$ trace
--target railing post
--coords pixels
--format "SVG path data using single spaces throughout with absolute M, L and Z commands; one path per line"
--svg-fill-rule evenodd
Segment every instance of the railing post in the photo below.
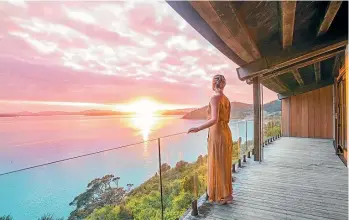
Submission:
M 196 198 L 198 195 L 198 177 L 196 172 L 193 177 L 194 190 L 195 191 L 193 192 Z M 198 199 L 196 199 L 192 201 L 192 210 L 191 214 L 192 216 L 196 216 L 198 215 L 197 200 Z
M 240 137 L 239 136 L 238 143 L 238 167 L 242 168 L 240 167 L 242 167 L 241 164 L 241 142 L 242 138 Z
M 246 130 L 246 147 L 245 154 L 247 150 L 248 152 L 248 120 L 246 120 L 246 126 L 245 124 Z
M 237 151 L 239 152 L 237 152 L 238 154 L 238 158 L 240 158 L 241 150 L 241 137 L 238 138 L 238 144 L 237 142 L 238 146 L 237 145 L 238 149 Z
M 163 198 L 163 194 L 162 179 L 161 162 L 161 149 L 160 138 L 158 138 L 158 152 L 159 168 L 159 172 L 160 184 L 160 188 L 161 204 L 161 219 L 163 220 L 164 218 L 164 213 Z
M 199 193 L 198 191 L 199 191 L 198 187 L 199 189 L 198 182 L 198 176 L 196 172 L 193 177 L 194 190 L 194 194 L 197 198 Z
M 192 200 L 192 210 L 191 215 L 194 216 L 198 216 L 197 201 L 198 200 L 194 200 L 193 202 Z

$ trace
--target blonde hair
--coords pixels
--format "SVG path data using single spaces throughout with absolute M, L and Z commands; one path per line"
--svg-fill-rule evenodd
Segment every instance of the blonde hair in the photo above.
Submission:
M 224 88 L 226 84 L 226 80 L 224 76 L 219 74 L 218 74 L 213 77 L 212 84 L 213 90 L 218 91 L 222 91 Z

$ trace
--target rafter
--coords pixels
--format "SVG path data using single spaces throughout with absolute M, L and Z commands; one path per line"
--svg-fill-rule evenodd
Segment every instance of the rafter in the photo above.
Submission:
M 278 82 L 273 79 L 269 79 L 268 84 L 268 85 L 273 87 L 277 93 L 284 93 L 288 91 L 287 89 L 283 87 L 279 84 L 278 83 Z
M 285 50 L 277 56 L 272 56 L 263 58 L 237 68 L 237 71 L 239 79 L 244 80 L 258 76 L 268 77 L 268 78 L 272 77 L 289 72 L 296 68 L 300 68 L 309 65 L 314 64 L 314 62 L 320 61 L 331 58 L 344 51 L 345 47 L 348 43 L 347 39 L 338 39 L 340 40 L 324 42 L 320 45 L 305 45 L 298 48 L 290 48 L 289 50 Z
M 272 73 L 266 74 L 266 75 L 262 77 L 262 82 L 268 79 L 290 72 L 294 69 L 299 69 L 307 66 L 312 65 L 317 62 L 322 62 L 320 61 L 326 60 L 335 56 L 338 54 L 343 53 L 344 49 L 345 48 L 340 48 L 333 51 L 328 52 L 324 54 L 322 54 L 312 59 L 300 62 L 281 69 Z
M 319 83 L 321 80 L 321 71 L 320 62 L 316 62 L 315 64 L 314 62 L 314 70 L 316 82 Z
M 275 81 L 275 82 L 284 92 L 291 91 L 289 87 L 284 83 L 280 80 L 279 79 L 278 77 L 275 77 L 271 79 Z
M 314 82 L 314 83 L 307 85 L 303 87 L 299 87 L 297 88 L 293 91 L 283 93 L 279 93 L 278 95 L 278 99 L 283 99 L 291 96 L 300 94 L 317 89 L 333 84 L 333 79 L 327 79 L 329 80 L 322 81 L 319 83 Z
M 243 60 L 248 63 L 253 61 L 255 59 L 249 51 L 245 49 L 242 45 L 238 40 L 225 25 L 209 1 L 189 1 L 192 6 L 197 12 L 225 43 L 228 47 L 229 47 Z
M 294 69 L 292 72 L 293 75 L 296 80 L 300 86 L 304 86 L 304 82 L 298 70 L 299 69 Z
M 320 25 L 318 31 L 317 36 L 320 36 L 327 32 L 331 25 L 342 3 L 342 1 L 330 1 L 329 5 L 326 11 L 326 13 L 323 20 Z
M 282 41 L 283 47 L 284 49 L 292 45 L 293 40 L 294 28 L 295 19 L 296 5 L 296 1 L 282 1 L 280 2 L 281 6 L 281 17 Z
M 241 31 L 241 37 L 242 41 L 244 38 L 245 40 L 251 49 L 252 54 L 255 59 L 259 59 L 261 58 L 261 54 L 258 48 L 256 43 L 252 37 L 250 33 L 248 28 L 243 20 L 243 17 L 239 11 L 236 7 L 234 3 L 235 2 L 228 1 L 230 7 L 234 13 L 236 17 L 236 21 L 239 26 L 239 28 Z

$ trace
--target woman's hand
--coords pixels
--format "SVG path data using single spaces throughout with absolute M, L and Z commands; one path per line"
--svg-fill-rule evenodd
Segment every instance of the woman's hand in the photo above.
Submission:
M 190 133 L 197 133 L 199 130 L 199 128 L 195 127 L 194 128 L 190 128 L 188 131 L 188 135 Z

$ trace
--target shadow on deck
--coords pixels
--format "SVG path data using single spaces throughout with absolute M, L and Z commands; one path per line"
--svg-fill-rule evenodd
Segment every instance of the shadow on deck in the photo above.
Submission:
M 293 219 L 298 220 L 307 219 L 322 220 L 329 219 L 348 220 L 348 171 L 346 167 L 336 155 L 331 140 L 316 139 L 294 138 L 283 137 L 264 148 L 264 163 L 255 162 L 251 159 L 244 163 L 245 167 L 238 170 L 233 176 L 237 179 L 234 183 L 234 200 L 233 204 L 223 206 L 213 205 L 205 202 L 199 209 L 200 215 L 197 217 L 190 217 L 185 219 L 211 219 L 209 220 L 236 219 L 240 220 L 247 219 L 275 219 L 279 220 L 284 219 Z

